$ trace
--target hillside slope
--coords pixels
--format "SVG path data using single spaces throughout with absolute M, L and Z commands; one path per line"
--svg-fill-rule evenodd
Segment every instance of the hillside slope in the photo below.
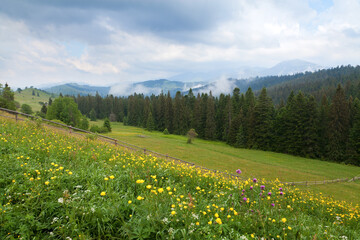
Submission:
M 359 228 L 360 209 L 344 202 L 339 202 L 283 185 L 277 181 L 269 182 L 259 179 L 238 180 L 198 170 L 190 166 L 168 162 L 149 156 L 131 154 L 105 144 L 66 135 L 59 132 L 39 128 L 30 122 L 18 123 L 0 117 L 0 164 L 7 168 L 0 168 L 0 202 L 1 206 L 0 221 L 0 236 L 9 238 L 42 239 L 48 238 L 97 239 L 185 239 L 244 239 L 259 238 L 300 239 L 325 238 L 330 235 L 334 238 L 358 239 L 360 235 Z

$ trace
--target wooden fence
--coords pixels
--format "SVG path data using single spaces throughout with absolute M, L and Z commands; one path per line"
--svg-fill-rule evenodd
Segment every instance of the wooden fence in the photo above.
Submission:
M 61 130 L 68 129 L 68 133 L 73 134 L 77 134 L 85 136 L 84 134 L 89 134 L 94 135 L 102 140 L 107 142 L 134 152 L 140 152 L 146 155 L 156 156 L 157 157 L 169 161 L 173 161 L 191 166 L 205 172 L 211 172 L 224 175 L 224 176 L 232 178 L 241 179 L 243 180 L 246 179 L 241 176 L 217 170 L 209 169 L 181 159 L 170 156 L 166 154 L 159 153 L 151 150 L 127 143 L 123 141 L 106 136 L 98 134 L 88 131 L 70 126 L 60 123 L 46 119 L 31 115 L 15 111 L 3 108 L 0 108 L 0 111 L 3 111 L 16 116 L 12 117 L 0 114 L 0 116 L 14 119 L 17 121 L 23 121 L 24 119 L 18 117 L 18 115 L 27 117 L 33 120 L 38 119 L 46 123 L 50 123 L 50 124 L 59 126 Z
M 191 166 L 198 169 L 202 171 L 211 172 L 223 175 L 230 178 L 240 179 L 245 180 L 242 176 L 237 175 L 226 172 L 206 168 L 187 161 L 160 153 L 144 148 L 131 144 L 127 143 L 123 141 L 106 136 L 98 134 L 95 135 L 102 140 L 115 145 L 116 146 L 122 147 L 128 150 L 136 152 L 140 152 L 146 155 L 151 155 L 169 161 L 173 161 Z M 32 120 L 39 119 L 43 122 L 52 124 L 61 127 L 60 129 L 63 130 L 66 128 L 70 134 L 78 134 L 84 136 L 84 134 L 89 134 L 93 135 L 95 133 L 84 130 L 53 121 L 35 116 L 11 110 L 3 108 L 0 108 L 1 111 L 9 113 L 16 116 L 12 117 L 5 115 L 0 114 L 0 116 L 14 119 L 17 121 L 23 121 L 24 119 L 18 117 L 18 115 L 26 117 Z M 352 178 L 348 178 L 328 180 L 292 182 L 283 182 L 281 183 L 292 185 L 303 185 L 307 186 L 312 185 L 316 185 L 334 183 L 345 182 L 349 182 L 357 180 L 360 180 L 360 177 L 356 176 Z

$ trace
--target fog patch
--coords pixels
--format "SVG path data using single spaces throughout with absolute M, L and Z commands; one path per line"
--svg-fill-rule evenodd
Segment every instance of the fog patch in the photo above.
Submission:
M 150 88 L 145 86 L 141 84 L 122 83 L 112 86 L 110 89 L 109 94 L 111 94 L 115 96 L 127 96 L 131 95 L 135 93 L 140 94 L 149 95 L 153 94 L 157 95 L 161 93 L 161 89 L 159 88 Z
M 209 93 L 211 91 L 213 96 L 219 96 L 221 93 L 226 94 L 230 94 L 232 93 L 234 88 L 236 87 L 235 80 L 230 79 L 225 76 L 223 76 L 219 78 L 214 82 L 213 82 L 205 87 L 206 88 L 201 88 L 199 92 L 205 93 Z

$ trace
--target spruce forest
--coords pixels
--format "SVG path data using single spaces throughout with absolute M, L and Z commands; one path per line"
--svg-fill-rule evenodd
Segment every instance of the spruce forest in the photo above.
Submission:
M 127 125 L 142 127 L 148 130 L 167 131 L 173 134 L 184 135 L 193 127 L 200 138 L 214 140 L 223 141 L 235 147 L 272 151 L 306 157 L 357 165 L 360 166 L 360 102 L 359 98 L 360 74 L 359 67 L 346 66 L 299 75 L 289 76 L 290 81 L 269 87 L 269 94 L 266 88 L 254 92 L 250 87 L 244 94 L 238 87 L 234 89 L 232 94 L 213 96 L 211 92 L 194 94 L 192 90 L 185 94 L 177 92 L 175 96 L 164 93 L 157 95 L 146 96 L 134 93 L 128 97 L 116 97 L 109 95 L 104 98 L 99 95 L 93 96 L 78 96 L 74 98 L 81 112 L 94 120 L 108 117 L 112 121 L 120 121 Z M 283 81 L 283 77 L 272 77 L 272 81 L 279 82 Z M 274 100 L 269 96 L 275 94 L 282 97 Z

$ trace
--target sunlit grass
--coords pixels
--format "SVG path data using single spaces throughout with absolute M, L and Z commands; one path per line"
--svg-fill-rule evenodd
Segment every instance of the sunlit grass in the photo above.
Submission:
M 35 89 L 27 88 L 29 89 L 25 89 L 19 93 L 20 92 L 15 91 L 15 96 L 14 94 L 15 100 L 15 101 L 19 102 L 21 108 L 22 103 L 23 104 L 27 104 L 32 107 L 33 112 L 40 111 L 42 106 L 39 102 L 48 102 L 48 101 L 51 96 L 51 95 Z M 32 95 L 32 91 L 34 90 L 35 94 L 35 96 Z M 39 96 L 37 96 L 37 93 L 39 93 Z
M 256 179 L 240 180 L 226 178 L 222 175 L 201 171 L 193 167 L 139 154 L 131 154 L 113 146 L 81 137 L 70 136 L 64 132 L 41 128 L 31 122 L 18 123 L 0 117 L 0 163 L 2 167 L 0 171 L 0 237 L 12 239 L 18 238 L 29 239 L 130 239 L 255 239 L 263 237 L 269 239 L 313 239 L 315 236 L 320 239 L 346 237 L 350 239 L 359 238 L 359 207 L 345 202 L 340 202 L 283 184 L 278 181 L 267 181 L 260 176 Z M 233 167 L 232 173 L 239 167 Z

